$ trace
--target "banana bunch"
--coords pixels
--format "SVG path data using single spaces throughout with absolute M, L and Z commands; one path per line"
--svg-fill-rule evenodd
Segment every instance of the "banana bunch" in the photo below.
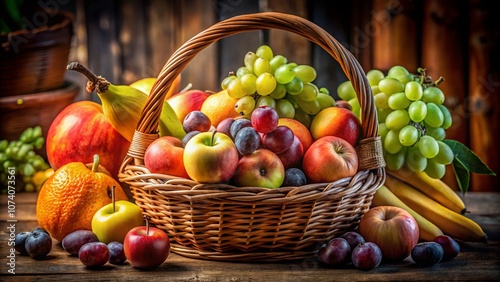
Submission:
M 128 85 L 114 85 L 109 82 L 103 77 L 97 76 L 84 66 L 74 61 L 67 66 L 67 70 L 74 70 L 79 72 L 86 76 L 89 80 L 86 87 L 88 92 L 96 91 L 102 103 L 103 113 L 114 128 L 125 138 L 131 142 L 137 125 L 148 98 L 148 94 Z M 180 121 L 179 121 L 175 112 L 167 101 L 163 101 L 159 124 L 159 136 L 173 136 L 182 139 L 186 134 Z
M 415 219 L 419 227 L 420 233 L 420 240 L 425 241 L 431 241 L 438 235 L 445 234 L 459 240 L 471 242 L 486 242 L 487 238 L 486 234 L 478 224 L 464 215 L 465 211 L 465 204 L 455 191 L 439 179 L 434 179 L 428 176 L 424 173 L 415 173 L 405 169 L 401 169 L 396 171 L 387 170 L 387 177 L 384 185 L 377 190 L 372 201 L 372 206 L 387 206 L 387 205 L 399 207 L 409 212 Z

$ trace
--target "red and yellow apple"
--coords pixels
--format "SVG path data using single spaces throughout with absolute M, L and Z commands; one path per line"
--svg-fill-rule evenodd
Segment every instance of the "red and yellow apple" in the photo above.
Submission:
M 183 159 L 184 151 L 181 140 L 172 136 L 162 136 L 151 143 L 146 149 L 144 157 L 144 165 L 153 173 L 158 173 L 175 176 L 186 178 L 189 178 L 185 168 Z
M 46 144 L 48 161 L 54 170 L 70 162 L 75 162 L 92 163 L 95 154 L 99 154 L 101 164 L 116 178 L 123 160 L 127 153 L 130 143 L 116 131 L 104 116 L 101 105 L 95 102 L 89 101 L 79 101 L 71 104 L 61 111 L 52 122 L 47 134 Z
M 325 136 L 334 136 L 339 137 L 349 142 L 354 147 L 356 146 L 361 134 L 361 124 L 359 120 L 353 112 L 345 108 L 339 107 L 328 107 L 319 112 L 313 119 L 310 126 L 310 131 L 314 140 L 317 140 Z
M 170 251 L 170 242 L 166 233 L 161 229 L 154 227 L 150 227 L 147 223 L 146 226 L 141 226 L 133 228 L 126 234 L 123 245 L 125 256 L 132 266 L 141 269 L 151 269 L 160 265 L 168 258 Z
M 237 167 L 239 158 L 238 152 L 234 143 L 230 137 L 225 134 L 214 131 L 212 132 L 202 132 L 195 135 L 185 144 L 183 160 L 186 171 L 189 177 L 194 180 L 201 183 L 220 183 L 225 182 L 231 179 Z
M 306 151 L 313 142 L 313 139 L 311 134 L 309 130 L 304 124 L 297 120 L 292 118 L 280 118 L 278 124 L 279 125 L 283 125 L 288 126 L 301 142 L 302 143 L 304 152 Z
M 180 122 L 182 122 L 187 114 L 194 111 L 200 111 L 204 101 L 211 95 L 201 90 L 188 90 L 186 91 L 175 94 L 169 98 L 167 100 L 170 105 L 175 112 Z
M 242 156 L 239 161 L 236 171 L 233 178 L 236 184 L 242 187 L 244 186 L 270 188 L 279 188 L 284 181 L 285 171 L 284 167 L 279 157 L 273 152 L 267 149 L 262 148 L 256 150 L 251 154 Z
M 416 220 L 405 210 L 401 208 L 393 206 L 379 206 L 372 208 L 365 213 L 360 220 L 358 231 L 368 242 L 372 242 L 379 246 L 385 259 L 399 261 L 403 260 L 410 255 L 412 248 L 418 243 L 419 237 L 419 229 Z
M 302 164 L 303 170 L 307 177 L 310 183 L 317 183 L 332 182 L 342 178 L 349 177 L 355 175 L 358 169 L 358 159 L 357 154 L 353 146 L 348 142 L 341 138 L 333 136 L 325 136 L 313 142 L 304 155 Z

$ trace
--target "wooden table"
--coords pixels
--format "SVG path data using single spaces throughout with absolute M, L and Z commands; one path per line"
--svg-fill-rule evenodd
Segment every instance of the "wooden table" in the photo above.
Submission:
M 472 243 L 460 242 L 461 250 L 459 256 L 450 261 L 440 263 L 432 267 L 418 268 L 409 258 L 399 263 L 383 263 L 377 268 L 370 271 L 362 271 L 349 266 L 333 269 L 317 264 L 314 259 L 276 263 L 259 263 L 219 262 L 190 259 L 172 253 L 164 264 L 151 271 L 142 271 L 134 268 L 128 263 L 118 266 L 107 264 L 102 269 L 94 270 L 88 269 L 75 257 L 70 257 L 55 239 L 53 249 L 45 260 L 36 260 L 15 254 L 15 276 L 8 273 L 8 247 L 9 229 L 7 199 L 6 195 L 1 195 L 0 218 L 1 222 L 0 239 L 0 281 L 22 281 L 26 280 L 49 281 L 73 280 L 77 281 L 96 280 L 180 281 L 342 281 L 421 280 L 425 281 L 438 280 L 496 280 L 500 278 L 500 193 L 468 193 L 464 199 L 470 212 L 468 216 L 480 224 L 488 235 L 490 239 L 488 243 Z M 15 198 L 15 232 L 30 231 L 37 226 L 35 212 L 36 194 L 19 193 Z

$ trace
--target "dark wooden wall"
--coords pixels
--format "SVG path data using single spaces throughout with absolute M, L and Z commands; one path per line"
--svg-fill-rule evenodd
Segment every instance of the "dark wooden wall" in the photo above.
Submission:
M 499 136 L 500 88 L 499 65 L 499 40 L 500 22 L 490 1 L 474 0 L 361 0 L 345 1 L 295 0 L 112 0 L 108 1 L 90 0 L 73 0 L 63 6 L 75 13 L 76 24 L 74 41 L 71 58 L 87 65 L 94 71 L 115 83 L 128 84 L 140 78 L 149 76 L 156 77 L 170 55 L 183 43 L 215 22 L 240 14 L 268 11 L 277 11 L 295 14 L 309 19 L 324 28 L 353 53 L 366 71 L 376 68 L 386 71 L 393 65 L 403 65 L 414 73 L 418 67 L 426 67 L 429 75 L 436 79 L 442 75 L 446 80 L 440 85 L 446 95 L 446 104 L 452 111 L 455 125 L 447 131 L 448 138 L 459 140 L 469 146 L 496 172 L 500 171 L 499 146 L 495 146 Z M 317 86 L 328 88 L 333 94 L 339 83 L 346 79 L 337 63 L 320 48 L 297 36 L 281 31 L 272 31 L 249 32 L 222 39 L 201 52 L 182 73 L 182 84 L 192 83 L 196 89 L 217 90 L 223 77 L 243 64 L 243 56 L 248 51 L 254 50 L 263 43 L 270 44 L 273 49 L 298 63 L 313 65 L 318 71 Z M 471 185 L 473 191 L 498 191 L 499 182 L 498 177 L 473 175 Z M 444 180 L 456 189 L 456 184 L 451 168 Z M 85 83 L 82 76 L 68 73 L 69 79 Z M 99 99 L 93 95 L 82 93 L 79 99 Z

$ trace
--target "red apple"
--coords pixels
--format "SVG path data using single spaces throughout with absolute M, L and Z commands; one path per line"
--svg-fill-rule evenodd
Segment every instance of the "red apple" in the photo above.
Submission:
M 225 134 L 214 131 L 212 132 L 202 132 L 197 134 L 187 141 L 184 150 L 183 162 L 187 173 L 191 179 L 201 183 L 221 183 L 230 180 L 236 169 L 238 162 L 238 152 L 234 143 L 230 137 Z
M 171 136 L 162 136 L 151 143 L 146 149 L 144 157 L 144 165 L 153 173 L 158 173 L 175 176 L 186 178 L 189 178 L 184 165 L 183 159 L 184 149 L 182 145 L 182 141 L 175 137 Z
M 285 170 L 292 167 L 301 167 L 304 153 L 303 144 L 300 140 L 295 134 L 293 140 L 293 141 L 289 148 L 282 153 L 278 154 L 278 156 L 281 160 L 285 169 Z
M 345 108 L 339 107 L 328 107 L 318 113 L 311 122 L 310 129 L 311 134 L 314 140 L 317 140 L 325 136 L 337 136 L 349 142 L 354 148 L 361 136 L 361 123 L 355 114 L 351 111 Z
M 258 149 L 251 154 L 242 156 L 238 162 L 238 166 L 233 178 L 237 186 L 263 187 L 266 188 L 279 188 L 284 181 L 285 171 L 284 167 L 279 157 L 270 150 L 261 148 L 263 149 Z
M 313 142 L 304 155 L 302 164 L 304 173 L 305 173 L 310 183 L 332 182 L 342 178 L 349 177 L 355 175 L 358 169 L 358 159 L 357 154 L 353 146 L 348 142 L 341 138 L 333 136 L 325 136 Z
M 61 111 L 52 122 L 47 135 L 46 144 L 48 161 L 54 170 L 70 162 L 75 162 L 92 163 L 94 154 L 100 155 L 101 164 L 116 178 L 123 160 L 128 150 L 130 143 L 116 131 L 104 116 L 101 105 L 95 102 L 89 101 L 79 101 L 71 104 Z
M 161 229 L 154 227 L 149 227 L 148 223 L 144 226 L 136 227 L 130 230 L 125 237 L 123 245 L 125 255 L 127 259 L 134 267 L 142 269 L 151 269 L 160 265 L 168 258 L 170 251 L 170 242 L 166 233 Z
M 178 93 L 174 95 L 167 99 L 168 102 L 175 112 L 180 122 L 182 122 L 187 114 L 193 111 L 200 111 L 203 103 L 210 94 L 200 90 L 186 90 L 188 91 Z
M 393 206 L 379 206 L 370 209 L 362 216 L 358 228 L 358 232 L 364 237 L 366 241 L 375 243 L 379 246 L 385 259 L 401 261 L 410 255 L 412 248 L 418 243 L 419 235 L 419 229 L 416 220 L 405 210 L 401 208 Z

